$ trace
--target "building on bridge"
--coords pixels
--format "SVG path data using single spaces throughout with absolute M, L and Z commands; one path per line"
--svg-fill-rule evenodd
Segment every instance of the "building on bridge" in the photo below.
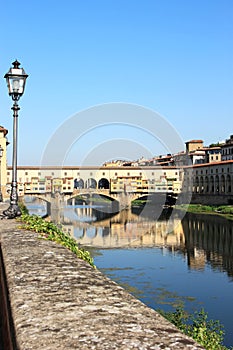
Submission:
M 38 193 L 58 192 L 65 193 L 71 193 L 76 189 L 88 188 L 95 189 L 109 189 L 110 192 L 138 192 L 173 191 L 179 194 L 183 179 L 183 169 L 172 166 L 168 167 L 155 166 L 153 167 L 113 167 L 109 168 L 103 167 L 80 167 L 76 166 L 54 167 L 18 166 L 18 187 L 19 195 Z M 11 180 L 12 167 L 8 167 L 7 172 L 7 186 L 9 191 Z

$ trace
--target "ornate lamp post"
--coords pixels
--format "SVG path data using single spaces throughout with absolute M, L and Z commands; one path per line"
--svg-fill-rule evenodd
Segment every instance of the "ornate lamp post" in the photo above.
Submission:
M 3 202 L 2 192 L 1 177 L 1 171 L 2 173 L 1 168 L 1 159 L 3 155 L 3 152 L 4 150 L 0 144 L 0 202 Z
M 28 76 L 25 72 L 24 69 L 19 67 L 20 63 L 16 60 L 13 64 L 12 62 L 13 66 L 9 71 L 4 77 L 6 80 L 9 94 L 14 102 L 12 107 L 13 113 L 13 144 L 12 167 L 12 180 L 11 187 L 10 204 L 9 208 L 2 212 L 7 219 L 12 219 L 22 214 L 18 205 L 17 182 L 17 150 L 18 116 L 18 112 L 20 109 L 17 103 L 24 92 L 26 80 Z

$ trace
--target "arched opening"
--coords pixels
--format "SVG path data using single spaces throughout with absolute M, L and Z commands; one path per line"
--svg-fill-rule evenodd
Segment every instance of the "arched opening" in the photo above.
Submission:
M 231 177 L 228 173 L 226 180 L 226 188 L 228 193 L 231 193 Z
M 210 181 L 210 192 L 213 193 L 214 193 L 214 178 L 215 177 L 211 176 Z
M 74 180 L 74 188 L 77 189 L 83 189 L 84 187 L 84 181 L 82 179 L 78 178 L 77 178 L 75 179 Z
M 97 182 L 94 178 L 90 178 L 86 181 L 85 186 L 87 188 L 92 188 L 96 189 L 97 187 Z
M 200 182 L 200 193 L 203 193 L 204 191 L 204 181 L 202 176 L 201 175 Z
M 205 193 L 208 193 L 209 191 L 209 179 L 207 175 L 205 178 L 205 187 L 204 185 L 205 189 Z
M 98 183 L 98 188 L 101 189 L 109 189 L 109 181 L 105 178 L 101 178 Z
M 220 176 L 216 175 L 215 180 L 215 193 L 219 193 L 219 177 Z
M 195 192 L 198 193 L 199 193 L 199 180 L 198 175 L 195 179 Z
M 225 176 L 223 175 L 221 175 L 220 187 L 221 193 L 225 193 Z

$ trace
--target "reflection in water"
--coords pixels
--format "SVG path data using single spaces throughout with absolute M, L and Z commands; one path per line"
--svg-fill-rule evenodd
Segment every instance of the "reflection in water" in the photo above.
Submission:
M 221 217 L 209 215 L 203 215 L 197 214 L 195 215 L 187 213 L 182 223 L 184 234 L 185 232 L 185 244 L 190 268 L 204 269 L 205 264 L 210 264 L 213 270 L 214 269 L 227 272 L 229 277 L 233 280 L 233 250 L 232 227 L 232 222 Z
M 180 220 L 178 215 L 169 221 L 170 211 L 168 210 L 164 211 L 160 220 L 157 220 L 132 213 L 129 209 L 114 215 L 107 215 L 95 207 L 85 206 L 87 207 L 76 206 L 71 208 L 67 207 L 60 213 L 56 212 L 56 218 L 53 216 L 53 221 L 59 222 L 63 225 L 63 230 L 67 232 L 78 240 L 81 245 L 86 246 L 92 246 L 102 248 L 131 247 L 156 246 L 166 246 L 177 247 L 184 246 L 184 236 Z
M 153 208 L 142 215 L 129 210 L 125 210 L 115 214 L 107 214 L 100 210 L 98 206 L 70 206 L 66 207 L 61 210 L 52 212 L 52 220 L 62 224 L 64 231 L 75 237 L 82 246 L 90 246 L 99 248 L 146 247 L 157 247 L 166 248 L 167 251 L 179 253 L 187 257 L 187 262 L 190 269 L 203 270 L 208 263 L 213 269 L 217 269 L 221 271 L 226 271 L 229 277 L 233 278 L 233 251 L 232 228 L 232 222 L 218 216 L 186 214 L 184 218 L 179 211 L 173 211 L 173 215 L 171 216 L 172 209 L 165 209 L 161 214 L 159 220 L 154 220 L 153 213 Z
M 184 304 L 186 309 L 191 312 L 202 307 L 208 312 L 210 318 L 217 320 L 223 323 L 226 331 L 225 342 L 227 346 L 233 345 L 232 324 L 232 307 L 233 257 L 232 222 L 218 216 L 186 214 L 184 218 L 180 211 L 173 211 L 171 216 L 171 210 L 166 210 L 161 213 L 159 220 L 155 219 L 153 207 L 145 212 L 133 211 L 123 211 L 117 215 L 106 214 L 97 206 L 69 206 L 57 211 L 52 211 L 51 221 L 61 224 L 66 232 L 77 239 L 80 245 L 111 249 L 97 249 L 98 254 L 95 258 L 95 262 L 98 268 L 102 268 L 107 275 L 125 287 L 137 297 L 151 307 L 169 310 L 177 305 Z M 141 248 L 139 249 L 125 249 L 127 248 Z

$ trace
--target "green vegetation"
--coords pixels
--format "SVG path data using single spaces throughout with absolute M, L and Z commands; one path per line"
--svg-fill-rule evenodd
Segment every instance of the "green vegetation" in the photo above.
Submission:
M 176 205 L 175 208 L 178 209 L 193 213 L 198 213 L 211 214 L 220 215 L 224 216 L 229 219 L 233 219 L 233 206 L 231 205 L 212 206 L 197 204 L 186 204 L 184 205 Z
M 94 197 L 95 196 L 87 198 L 87 200 L 85 200 L 89 203 L 92 202 L 96 203 L 94 202 L 101 203 L 111 203 L 111 200 L 110 199 L 103 196 L 98 196 Z
M 44 239 L 56 242 L 72 251 L 79 258 L 88 262 L 91 266 L 95 267 L 93 260 L 89 252 L 83 249 L 78 247 L 77 241 L 64 232 L 51 222 L 46 221 L 39 216 L 33 215 L 29 215 L 26 209 L 21 208 L 22 214 L 18 220 L 24 223 L 19 227 L 28 230 L 33 231 L 40 234 L 39 237 Z
M 178 307 L 175 312 L 166 312 L 158 309 L 158 312 L 177 327 L 181 331 L 192 338 L 198 343 L 203 346 L 207 350 L 227 350 L 226 346 L 222 346 L 224 334 L 223 326 L 218 321 L 208 320 L 208 316 L 206 312 L 202 309 L 196 312 L 192 316 L 186 313 L 183 308 Z
M 141 206 L 145 205 L 148 201 L 147 199 L 141 199 L 143 200 L 138 199 L 133 201 L 132 201 L 131 205 L 134 206 Z

